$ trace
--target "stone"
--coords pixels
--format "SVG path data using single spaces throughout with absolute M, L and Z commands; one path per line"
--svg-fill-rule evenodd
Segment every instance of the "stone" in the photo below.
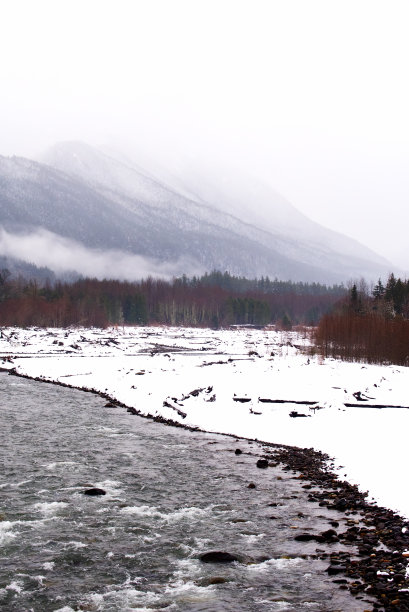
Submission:
M 221 551 L 209 551 L 211 552 L 204 553 L 199 557 L 202 562 L 207 563 L 231 563 L 236 561 L 240 561 L 238 557 L 227 552 Z
M 304 533 L 303 534 L 299 534 L 293 538 L 297 541 L 307 541 L 316 540 L 317 535 Z
M 83 494 L 89 496 L 99 496 L 106 495 L 106 491 L 100 488 L 94 487 L 93 488 L 87 489 L 83 491 Z

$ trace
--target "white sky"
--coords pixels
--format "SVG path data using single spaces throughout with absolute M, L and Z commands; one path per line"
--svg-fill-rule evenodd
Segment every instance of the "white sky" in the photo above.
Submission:
M 80 139 L 92 144 L 121 143 L 130 150 L 154 152 L 160 162 L 182 157 L 233 163 L 263 177 L 305 214 L 327 226 L 358 239 L 409 271 L 409 241 L 406 236 L 409 217 L 409 2 L 394 0 L 0 0 L 0 154 L 34 155 L 57 140 Z

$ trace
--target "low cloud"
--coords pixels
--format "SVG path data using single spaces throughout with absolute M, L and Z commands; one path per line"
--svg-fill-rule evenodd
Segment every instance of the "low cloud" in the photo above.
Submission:
M 195 261 L 178 259 L 177 261 L 161 262 L 130 253 L 118 250 L 105 250 L 89 249 L 80 243 L 40 228 L 30 233 L 11 233 L 1 227 L 0 232 L 0 255 L 16 258 L 43 267 L 47 267 L 58 275 L 69 272 L 76 271 L 84 276 L 102 279 L 113 279 L 135 281 L 149 276 L 167 279 L 184 273 L 188 275 L 201 274 L 204 270 L 199 269 Z

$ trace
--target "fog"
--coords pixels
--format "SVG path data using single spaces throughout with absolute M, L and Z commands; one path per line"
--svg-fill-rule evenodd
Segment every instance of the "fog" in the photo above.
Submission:
M 100 279 L 113 279 L 134 281 L 149 277 L 168 279 L 185 273 L 190 276 L 201 274 L 205 270 L 199 270 L 197 264 L 185 259 L 167 263 L 159 262 L 117 250 L 105 250 L 89 249 L 77 242 L 57 235 L 44 229 L 24 234 L 11 233 L 1 228 L 0 233 L 0 255 L 12 257 L 26 261 L 40 267 L 47 267 L 58 275 L 75 271 L 83 276 Z
M 151 171 L 160 170 L 183 179 L 193 167 L 204 183 L 210 168 L 235 167 L 239 176 L 247 173 L 266 182 L 306 215 L 324 225 L 355 238 L 405 270 L 409 270 L 409 242 L 406 238 L 409 195 L 409 87 L 406 76 L 409 45 L 407 30 L 409 7 L 405 1 L 345 0 L 341 3 L 324 0 L 125 0 L 58 0 L 4 0 L 1 5 L 0 70 L 0 154 L 36 157 L 55 141 L 76 139 L 121 150 Z

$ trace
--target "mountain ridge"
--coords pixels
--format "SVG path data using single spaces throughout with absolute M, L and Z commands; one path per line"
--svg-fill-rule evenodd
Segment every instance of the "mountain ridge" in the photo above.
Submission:
M 201 272 L 216 269 L 250 277 L 269 276 L 273 278 L 326 282 L 340 282 L 354 276 L 370 276 L 374 279 L 390 271 L 390 264 L 364 247 L 358 246 L 359 257 L 331 249 L 328 242 L 303 240 L 297 234 L 285 235 L 282 230 L 255 225 L 226 211 L 216 202 L 199 202 L 188 198 L 159 179 L 154 178 L 137 166 L 128 165 L 85 143 L 70 142 L 56 144 L 43 158 L 47 163 L 16 157 L 0 157 L 0 223 L 6 230 L 18 233 L 34 231 L 40 228 L 94 249 L 118 249 L 162 263 L 175 262 L 175 274 L 185 272 L 182 265 L 188 260 Z M 307 218 L 290 205 L 301 219 Z

